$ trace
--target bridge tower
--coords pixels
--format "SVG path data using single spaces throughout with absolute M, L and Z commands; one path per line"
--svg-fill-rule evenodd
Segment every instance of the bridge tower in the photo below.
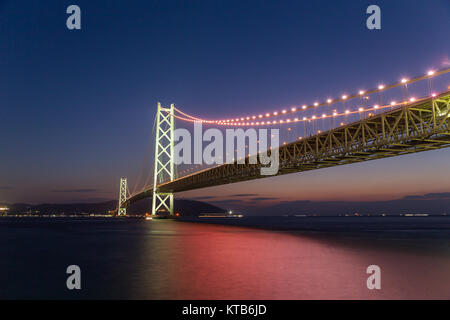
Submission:
M 156 125 L 155 153 L 154 166 L 154 179 L 152 205 L 152 214 L 155 215 L 159 212 L 166 213 L 173 216 L 173 193 L 167 193 L 159 192 L 157 188 L 158 183 L 170 181 L 174 180 L 174 106 L 172 103 L 169 108 L 165 108 L 158 102 L 157 106 Z
M 126 214 L 126 209 L 125 207 L 121 207 L 124 202 L 126 201 L 127 197 L 127 179 L 125 178 L 121 178 L 120 181 L 119 201 L 118 204 L 118 215 L 121 216 L 125 216 Z

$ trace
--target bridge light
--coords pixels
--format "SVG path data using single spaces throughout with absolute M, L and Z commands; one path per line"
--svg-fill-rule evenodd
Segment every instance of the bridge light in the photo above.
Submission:
M 317 107 L 319 104 L 318 102 L 315 102 L 314 105 L 315 106 Z
M 256 119 L 256 116 L 252 116 L 252 119 Z
M 332 102 L 332 99 L 327 99 L 327 102 L 330 103 Z
M 436 93 L 432 93 L 432 95 L 430 96 L 435 97 L 436 95 Z
M 303 121 L 306 121 L 307 119 L 307 117 L 303 117 Z
M 282 110 L 282 112 L 284 115 L 287 111 L 286 110 Z
M 386 87 L 383 85 L 379 85 L 378 88 L 380 90 L 382 90 Z
M 289 122 L 292 120 L 288 119 L 286 121 L 287 123 L 291 123 Z
M 250 117 L 246 117 L 246 120 L 250 120 Z
M 401 81 L 401 83 L 406 83 L 408 80 L 405 78 L 404 77 Z
M 257 116 L 260 118 L 262 118 L 264 116 L 260 114 L 260 115 Z
M 291 110 L 293 112 L 294 112 L 298 109 L 296 107 L 292 107 Z
M 396 105 L 396 103 L 397 102 L 393 101 L 391 103 L 392 106 Z
M 316 119 L 316 116 L 314 115 L 313 114 L 312 119 Z
M 378 109 L 380 107 L 378 105 L 374 105 L 374 109 Z
M 363 110 L 365 109 L 361 107 L 357 110 L 359 110 L 359 112 L 365 111 Z
M 333 116 L 337 116 L 337 112 L 333 112 Z
M 304 105 L 303 104 L 302 109 L 306 109 L 307 107 L 308 106 Z
M 342 98 L 343 100 L 347 99 L 347 95 L 343 95 Z
M 414 102 L 416 99 L 413 97 L 411 97 L 410 100 L 410 102 Z
M 298 120 L 298 118 L 295 118 L 294 121 L 297 122 Z
M 431 70 L 429 70 L 427 74 L 429 76 L 430 76 L 434 75 L 435 71 Z
M 366 91 L 360 90 L 359 93 L 359 95 L 363 95 L 365 92 Z
M 276 110 L 274 113 L 273 111 L 273 115 L 276 115 L 274 116 L 278 115 L 278 113 Z
M 266 113 L 266 117 L 269 117 L 271 115 L 268 113 Z
M 346 109 L 345 114 L 349 114 L 350 112 L 351 111 L 347 110 Z
M 301 140 L 303 138 L 301 136 L 297 139 Z
M 326 114 L 322 114 L 322 117 L 325 118 L 326 118 Z

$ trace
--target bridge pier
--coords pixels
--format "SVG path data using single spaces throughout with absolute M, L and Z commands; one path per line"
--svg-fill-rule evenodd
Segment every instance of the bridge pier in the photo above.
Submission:
M 173 215 L 173 193 L 161 193 L 155 192 L 153 193 L 152 206 L 152 214 L 155 215 L 159 212 L 164 213 L 168 213 L 169 215 Z

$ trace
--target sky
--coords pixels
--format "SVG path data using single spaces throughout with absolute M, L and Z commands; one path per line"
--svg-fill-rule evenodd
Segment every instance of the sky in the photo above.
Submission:
M 444 0 L 416 1 L 391 0 L 387 1 L 142 1 L 0 1 L 0 202 L 15 203 L 69 202 L 100 201 L 118 198 L 119 177 L 127 177 L 130 185 L 137 183 L 148 150 L 157 101 L 167 104 L 174 103 L 188 113 L 206 118 L 223 118 L 270 111 L 292 105 L 297 105 L 384 83 L 397 82 L 401 77 L 424 74 L 429 69 L 441 69 L 449 66 L 450 1 Z M 450 149 L 422 153 L 186 192 L 176 197 L 203 199 L 217 204 L 237 202 L 244 206 L 262 206 L 282 201 L 312 200 L 317 201 L 373 201 L 398 199 L 406 196 L 450 192 Z M 375 3 L 381 7 L 381 30 L 366 29 L 366 7 Z M 71 3 L 81 7 L 81 30 L 68 30 L 66 9 Z

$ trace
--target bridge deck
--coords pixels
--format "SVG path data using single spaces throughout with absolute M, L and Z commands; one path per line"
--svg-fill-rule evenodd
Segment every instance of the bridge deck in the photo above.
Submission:
M 290 143 L 279 148 L 279 172 L 275 175 L 281 175 L 365 161 L 442 148 L 450 146 L 450 92 L 448 91 L 436 97 L 426 99 L 346 125 L 300 140 Z M 261 163 L 249 164 L 248 156 L 243 164 L 226 164 L 200 171 L 159 185 L 157 189 L 161 192 L 178 192 L 256 179 L 273 177 L 273 175 L 260 175 Z M 152 187 L 131 197 L 123 204 L 126 206 L 131 203 L 152 195 Z

